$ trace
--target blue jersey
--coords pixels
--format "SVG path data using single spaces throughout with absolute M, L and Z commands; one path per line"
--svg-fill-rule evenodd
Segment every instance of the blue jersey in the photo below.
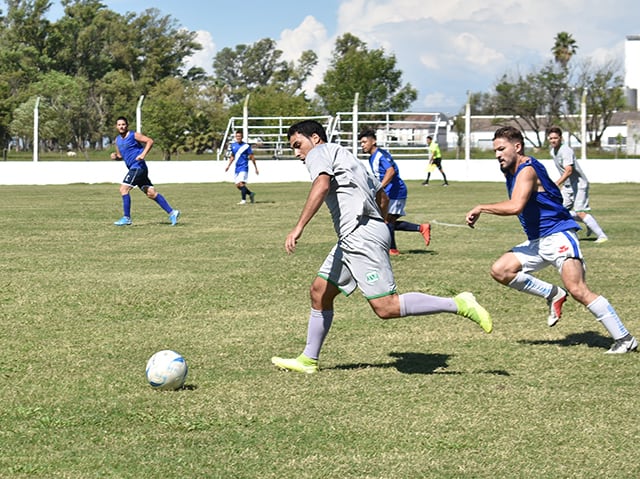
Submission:
M 129 131 L 125 137 L 118 135 L 116 138 L 116 144 L 121 155 L 128 169 L 135 168 L 147 169 L 147 166 L 144 160 L 136 161 L 136 158 L 144 151 L 144 145 L 139 142 L 135 139 L 135 131 Z
M 526 167 L 533 167 L 544 190 L 543 192 L 533 191 L 523 210 L 518 217 L 528 239 L 533 240 L 556 233 L 569 230 L 577 230 L 581 228 L 572 217 L 569 211 L 564 207 L 561 193 L 558 187 L 550 178 L 544 166 L 532 156 L 518 167 L 514 175 L 506 173 L 506 184 L 509 197 L 510 199 L 517 175 Z
M 372 171 L 377 178 L 382 181 L 388 169 L 393 168 L 395 173 L 391 181 L 385 187 L 385 192 L 389 198 L 393 200 L 398 199 L 407 199 L 407 189 L 405 184 L 399 175 L 399 170 L 391 155 L 385 150 L 378 148 L 369 158 L 369 163 Z
M 231 144 L 230 148 L 236 164 L 235 169 L 235 173 L 244 172 L 249 172 L 249 156 L 253 154 L 252 150 L 249 144 L 243 142 L 239 143 L 235 142 Z

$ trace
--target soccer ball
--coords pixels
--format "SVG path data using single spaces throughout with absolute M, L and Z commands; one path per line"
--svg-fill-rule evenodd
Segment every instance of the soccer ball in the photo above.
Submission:
M 162 350 L 152 355 L 148 361 L 146 367 L 146 378 L 151 387 L 158 390 L 177 390 L 183 386 L 187 376 L 188 368 L 187 364 L 183 356 L 176 352 L 171 350 Z

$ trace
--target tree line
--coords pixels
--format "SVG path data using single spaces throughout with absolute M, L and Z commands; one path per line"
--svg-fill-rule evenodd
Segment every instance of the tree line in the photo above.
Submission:
M 144 129 L 162 151 L 165 159 L 182 152 L 197 154 L 219 147 L 229 118 L 241 115 L 244 98 L 250 93 L 251 116 L 316 116 L 351 110 L 356 92 L 361 111 L 406 111 L 417 98 L 417 90 L 403 80 L 395 55 L 373 48 L 348 32 L 336 40 L 330 63 L 311 98 L 303 88 L 318 63 L 317 54 L 311 50 L 305 51 L 294 61 L 285 61 L 274 40 L 266 38 L 249 45 L 222 48 L 214 58 L 212 76 L 200 67 L 185 69 L 185 60 L 203 47 L 196 42 L 196 33 L 181 27 L 176 20 L 154 8 L 138 13 L 118 14 L 98 0 L 61 0 L 64 13 L 56 22 L 46 18 L 51 6 L 50 0 L 5 0 L 6 12 L 0 10 L 0 141 L 5 149 L 16 142 L 30 150 L 33 146 L 33 110 L 39 98 L 39 127 L 40 147 L 46 151 L 102 149 L 104 138 L 113 138 L 115 119 L 122 114 L 133 119 L 138 99 L 144 94 Z M 493 93 L 475 93 L 471 95 L 474 114 L 497 112 L 532 119 L 541 111 L 551 118 L 569 115 L 575 105 L 568 92 L 575 92 L 568 60 L 524 76 L 504 76 Z M 577 84 L 589 87 L 589 101 L 596 102 L 597 84 L 606 95 L 618 81 L 612 64 L 609 72 L 584 73 Z M 606 113 L 611 105 L 602 105 L 601 120 L 606 121 Z

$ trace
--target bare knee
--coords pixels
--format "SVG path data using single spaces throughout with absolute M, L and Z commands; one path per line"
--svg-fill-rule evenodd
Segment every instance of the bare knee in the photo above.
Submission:
M 393 295 L 385 296 L 380 298 L 370 299 L 369 303 L 375 314 L 380 318 L 385 320 L 400 317 L 400 300 L 398 294 L 391 294 Z
M 517 271 L 513 271 L 503 268 L 496 264 L 491 267 L 490 273 L 491 277 L 496 281 L 502 284 L 507 285 L 514 279 L 517 274 Z
M 318 310 L 333 310 L 333 303 L 335 298 L 340 292 L 336 286 L 320 277 L 317 277 L 313 282 L 310 288 L 310 299 L 312 308 Z
M 508 285 L 516 276 L 522 267 L 516 257 L 513 253 L 506 253 L 492 265 L 490 272 L 491 277 L 496 281 L 504 285 Z
M 145 190 L 146 197 L 147 196 L 149 199 L 154 200 L 157 196 L 158 194 L 154 187 L 150 187 Z

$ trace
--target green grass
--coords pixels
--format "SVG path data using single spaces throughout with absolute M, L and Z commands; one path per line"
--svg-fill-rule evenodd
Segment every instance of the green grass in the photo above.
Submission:
M 269 363 L 272 355 L 298 355 L 304 345 L 309 307 L 308 287 L 335 238 L 325 209 L 309 224 L 294 256 L 287 256 L 282 245 L 305 199 L 309 184 L 255 185 L 257 204 L 239 207 L 236 188 L 229 184 L 159 185 L 159 189 L 183 214 L 178 227 L 170 228 L 165 214 L 139 192 L 133 192 L 133 227 L 119 228 L 111 225 L 121 214 L 117 184 L 1 188 L 0 245 L 0 477 L 35 478 L 582 478 L 640 477 L 638 370 L 640 355 L 611 356 L 603 354 L 612 341 L 584 307 L 569 300 L 559 326 L 547 328 L 545 302 L 498 285 L 487 274 L 493 260 L 524 238 L 516 219 L 483 215 L 475 229 L 434 224 L 432 245 L 426 250 L 419 234 L 397 233 L 401 256 L 392 259 L 400 292 L 417 290 L 445 296 L 470 289 L 494 316 L 494 332 L 487 336 L 473 323 L 451 314 L 384 321 L 377 319 L 359 293 L 336 301 L 336 320 L 324 348 L 319 375 L 306 376 L 278 371 Z M 637 306 L 640 227 L 634 213 L 640 190 L 637 184 L 591 185 L 593 212 L 612 240 L 602 245 L 582 240 L 591 288 L 607 296 L 633 334 L 640 334 Z M 411 181 L 407 220 L 462 224 L 466 212 L 477 203 L 503 200 L 504 185 L 493 183 L 422 187 Z M 185 390 L 159 393 L 145 384 L 145 362 L 154 352 L 169 347 L 185 355 L 190 368 Z M 548 268 L 540 276 L 557 281 L 557 274 Z

